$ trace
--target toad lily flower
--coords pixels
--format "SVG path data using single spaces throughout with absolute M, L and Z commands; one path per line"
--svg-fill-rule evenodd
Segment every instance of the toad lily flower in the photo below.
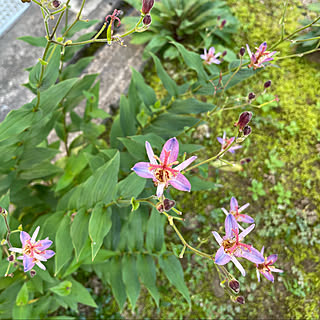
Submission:
M 24 272 L 30 271 L 36 263 L 41 269 L 46 270 L 45 266 L 40 261 L 46 261 L 53 256 L 55 252 L 51 250 L 45 250 L 50 247 L 53 242 L 47 238 L 43 240 L 36 241 L 36 238 L 39 232 L 40 227 L 38 226 L 31 237 L 27 232 L 21 231 L 20 235 L 20 239 L 22 244 L 22 248 L 9 248 L 9 250 L 15 252 L 23 254 L 24 255 L 17 258 L 19 260 L 23 260 Z
M 144 178 L 152 178 L 157 188 L 157 197 L 161 197 L 165 188 L 167 188 L 169 184 L 178 190 L 190 192 L 191 188 L 190 182 L 179 172 L 184 169 L 198 157 L 194 156 L 186 160 L 174 168 L 171 167 L 180 163 L 176 161 L 179 151 L 179 144 L 176 138 L 170 138 L 165 144 L 159 157 L 155 156 L 151 146 L 147 140 L 145 144 L 147 153 L 150 163 L 146 162 L 140 162 L 134 165 L 132 169 L 136 174 Z
M 258 68 L 264 67 L 263 63 L 270 61 L 271 61 L 275 58 L 271 57 L 277 52 L 275 51 L 272 52 L 266 51 L 267 47 L 267 43 L 265 42 L 264 42 L 255 50 L 257 50 L 255 54 L 252 53 L 247 43 L 247 45 L 246 45 L 249 56 L 250 56 L 251 62 L 248 66 L 249 68 L 253 66 L 254 70 Z
M 217 59 L 221 54 L 222 53 L 213 54 L 215 53 L 215 49 L 216 48 L 212 47 L 208 50 L 210 51 L 208 53 L 206 49 L 204 49 L 204 54 L 200 55 L 201 59 L 205 60 L 204 62 L 205 64 L 209 64 L 213 63 L 216 64 L 220 64 L 221 62 L 221 61 Z
M 274 277 L 272 274 L 272 272 L 282 273 L 284 271 L 283 270 L 275 268 L 275 267 L 271 265 L 275 263 L 277 259 L 277 255 L 275 254 L 266 257 L 264 262 L 260 264 L 256 264 L 257 277 L 259 282 L 260 282 L 260 273 L 265 276 L 266 279 L 272 282 L 274 282 Z M 264 247 L 262 247 L 261 253 L 263 256 L 264 252 Z
M 226 137 L 226 132 L 224 131 L 223 137 L 217 137 L 218 142 L 221 144 L 221 151 L 222 151 L 229 147 L 234 141 L 235 137 L 229 138 Z M 238 145 L 234 145 L 228 149 L 229 152 L 234 153 L 236 152 L 234 151 L 243 147 L 239 145 Z
M 240 213 L 245 210 L 250 204 L 248 203 L 239 208 L 238 202 L 237 201 L 235 197 L 232 197 L 230 201 L 230 212 L 228 212 L 225 208 L 221 208 L 226 215 L 232 214 L 238 222 L 250 223 L 254 223 L 254 219 L 251 217 L 247 215 L 243 214 Z
M 264 262 L 264 258 L 261 253 L 250 245 L 242 243 L 244 237 L 252 231 L 255 225 L 253 224 L 249 227 L 239 234 L 239 228 L 237 222 L 235 218 L 232 214 L 228 214 L 225 220 L 225 228 L 226 234 L 222 239 L 218 233 L 214 231 L 213 234 L 220 247 L 217 252 L 215 256 L 215 263 L 219 265 L 223 265 L 227 263 L 231 260 L 239 270 L 244 277 L 246 273 L 242 266 L 235 257 L 242 257 L 255 263 L 260 264 Z

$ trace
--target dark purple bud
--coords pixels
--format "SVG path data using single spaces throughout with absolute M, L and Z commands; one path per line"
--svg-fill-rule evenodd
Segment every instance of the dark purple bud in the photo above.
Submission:
M 10 262 L 14 261 L 14 255 L 11 255 L 6 259 Z
M 239 293 L 240 289 L 240 285 L 239 281 L 236 280 L 236 279 L 232 279 L 234 280 L 229 281 L 228 285 L 230 289 L 234 291 L 237 295 Z
M 247 163 L 251 162 L 251 158 L 244 158 L 246 159 L 241 159 L 240 162 L 241 165 L 243 165 Z
M 58 8 L 60 6 L 61 2 L 57 0 L 53 0 L 55 1 L 52 1 L 52 5 L 54 8 Z
M 235 123 L 235 126 L 238 126 L 239 128 L 240 133 L 246 125 L 249 123 L 252 117 L 252 112 L 244 111 L 246 112 L 241 113 L 239 119 L 237 123 Z
M 248 96 L 248 99 L 251 100 L 255 98 L 257 96 L 252 92 L 250 92 Z
M 156 206 L 157 211 L 161 213 L 164 212 L 164 207 L 163 203 L 159 202 Z
M 217 18 L 218 22 L 221 18 L 221 16 L 218 16 Z
M 31 270 L 30 272 L 30 276 L 33 278 L 36 274 L 36 271 L 35 270 Z
M 223 57 L 227 55 L 227 51 L 225 51 L 227 50 L 223 51 L 222 56 Z
M 245 52 L 245 48 L 243 47 L 241 47 L 240 52 L 239 50 L 240 56 L 244 56 Z
M 22 3 L 31 2 L 31 0 L 21 0 Z
M 241 304 L 245 304 L 245 300 L 243 296 L 238 296 L 235 300 L 237 303 Z
M 149 26 L 150 25 L 152 20 L 150 15 L 148 13 L 143 19 L 143 24 L 147 26 Z
M 225 25 L 227 21 L 225 20 L 224 19 L 221 23 L 220 28 L 222 29 Z
M 271 86 L 271 80 L 269 80 L 264 83 L 264 87 L 265 89 Z
M 168 211 L 173 207 L 175 206 L 175 202 L 174 200 L 166 199 L 163 201 L 164 206 L 164 210 L 167 211 Z
M 243 132 L 244 136 L 247 136 L 251 134 L 252 130 L 250 126 L 246 126 L 245 128 L 244 126 Z
M 154 4 L 154 0 L 143 0 L 142 7 L 143 8 L 141 10 L 143 14 L 148 14 L 151 10 Z

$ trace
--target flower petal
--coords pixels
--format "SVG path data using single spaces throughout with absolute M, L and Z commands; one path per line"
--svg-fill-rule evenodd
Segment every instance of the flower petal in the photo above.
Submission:
M 49 259 L 55 255 L 55 252 L 52 250 L 46 250 L 44 254 L 42 255 L 45 259 Z
M 215 48 L 214 47 L 210 47 L 209 52 L 208 51 L 209 55 L 214 55 L 215 51 Z
M 182 191 L 186 191 L 190 192 L 191 188 L 191 184 L 190 183 L 186 177 L 180 173 L 178 173 L 177 176 L 169 180 L 169 183 L 175 188 Z
M 34 267 L 35 263 L 33 262 L 33 258 L 26 255 L 24 255 L 23 258 L 24 272 L 26 272 L 30 270 Z
M 35 262 L 39 268 L 43 269 L 41 270 L 46 270 L 46 268 L 40 261 L 36 261 L 38 262 Z
M 239 230 L 238 227 L 237 221 L 236 220 L 232 214 L 228 214 L 228 215 L 225 220 L 225 225 L 226 237 L 229 238 L 233 237 L 233 233 L 232 229 L 237 230 Z
M 238 203 L 235 197 L 232 197 L 230 201 L 230 211 L 232 211 L 237 212 L 238 210 Z
M 159 184 L 158 184 L 156 193 L 158 198 L 160 198 L 163 194 L 164 189 L 165 185 L 165 183 L 161 183 Z
M 244 276 L 246 275 L 246 272 L 238 260 L 233 256 L 232 255 L 231 260 L 235 265 L 241 273 L 243 277 Z
M 43 256 L 45 255 L 41 254 L 34 253 L 34 258 L 41 261 L 47 261 L 47 259 Z
M 259 251 L 252 247 L 251 247 L 250 251 L 246 249 L 242 251 L 241 256 L 240 254 L 238 255 L 254 263 L 260 264 L 264 263 L 265 259 L 264 258 Z
M 136 174 L 144 178 L 154 178 L 153 172 L 149 170 L 150 164 L 151 163 L 143 162 L 138 162 L 140 163 L 136 163 L 132 169 Z
M 25 243 L 28 239 L 29 241 L 31 237 L 30 236 L 27 232 L 21 231 L 20 234 L 20 238 L 22 245 L 23 248 L 25 245 Z
M 267 263 L 274 264 L 276 261 L 278 257 L 277 254 L 273 254 L 273 255 L 268 256 L 266 260 Z
M 271 272 L 265 271 L 260 271 L 262 275 L 264 275 L 266 279 L 272 282 L 274 282 L 274 277 Z
M 19 253 L 23 253 L 23 249 L 21 248 L 17 248 L 13 247 L 8 249 L 10 250 L 10 251 Z
M 165 156 L 165 151 L 170 151 L 169 158 L 168 156 L 167 164 L 169 164 L 175 162 L 178 156 L 179 152 L 179 144 L 176 138 L 175 137 L 168 140 L 163 147 L 162 151 L 160 155 L 160 159 L 163 163 L 164 162 Z
M 241 242 L 245 237 L 247 235 L 254 229 L 255 225 L 256 224 L 253 224 L 251 225 L 239 234 L 239 238 Z
M 188 159 L 184 161 L 176 167 L 173 169 L 180 171 L 181 171 L 191 164 L 191 163 L 197 159 L 197 156 L 193 156 Z
M 272 272 L 283 273 L 284 271 L 280 269 L 276 268 L 272 266 L 269 266 L 269 267 Z
M 252 55 L 252 53 L 248 44 L 246 44 L 247 51 L 249 55 L 250 59 L 251 59 Z
M 261 254 L 264 255 L 264 245 L 261 250 Z
M 211 58 L 210 61 L 210 65 L 211 63 L 220 64 L 221 62 L 221 61 L 215 58 Z
M 213 231 L 212 234 L 214 235 L 215 239 L 218 243 L 220 245 L 221 247 L 221 245 L 223 241 L 223 240 L 219 234 L 215 231 Z
M 262 53 L 267 49 L 267 44 L 268 43 L 264 42 L 259 46 L 259 50 L 261 54 Z
M 243 211 L 248 207 L 251 205 L 248 203 L 244 204 L 246 205 L 241 206 L 238 210 L 239 213 Z
M 40 226 L 38 226 L 35 230 L 33 234 L 31 239 L 31 243 L 35 243 L 36 242 L 36 238 L 37 238 L 39 232 Z
M 229 213 L 225 208 L 221 208 L 224 213 L 225 213 L 228 217 Z
M 231 259 L 231 257 L 227 254 L 225 253 L 224 248 L 225 247 L 220 247 L 217 252 L 215 256 L 215 263 L 219 265 L 224 265 L 230 261 Z
M 220 137 L 217 137 L 218 142 L 223 146 L 224 144 L 224 139 Z
M 41 245 L 41 247 L 40 245 L 37 249 L 41 251 L 43 251 L 50 247 L 51 246 L 53 242 L 51 240 L 47 239 L 43 240 L 41 240 L 37 242 Z
M 260 282 L 260 273 L 258 269 L 256 269 L 257 279 L 258 277 L 258 282 Z
M 147 141 L 146 140 L 145 145 L 146 149 L 149 160 L 151 164 L 157 164 L 157 162 L 155 158 L 154 157 L 154 153 L 152 148 L 149 142 Z
M 247 215 L 243 214 L 239 215 L 237 220 L 240 222 L 249 223 L 254 223 L 254 219 L 251 217 Z

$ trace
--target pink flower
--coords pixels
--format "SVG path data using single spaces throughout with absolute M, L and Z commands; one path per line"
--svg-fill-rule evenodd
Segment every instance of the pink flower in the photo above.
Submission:
M 248 203 L 239 208 L 238 202 L 237 201 L 235 197 L 232 197 L 230 201 L 230 209 L 229 213 L 225 208 L 222 208 L 223 212 L 228 216 L 230 214 L 231 214 L 235 217 L 236 221 L 240 222 L 249 223 L 254 223 L 254 219 L 251 217 L 247 215 L 243 214 L 240 213 L 247 208 L 250 204 Z
M 204 49 L 204 54 L 200 55 L 201 58 L 204 59 L 206 64 L 212 64 L 210 63 L 220 64 L 221 62 L 221 61 L 217 59 L 221 54 L 222 53 L 216 53 L 218 54 L 214 55 L 215 51 L 215 49 L 216 48 L 212 47 L 208 50 L 210 51 L 208 53 L 206 49 Z
M 272 282 L 274 282 L 274 277 L 272 274 L 272 272 L 282 273 L 284 271 L 280 269 L 278 269 L 272 266 L 276 261 L 277 260 L 277 256 L 278 255 L 274 254 L 267 257 L 266 257 L 264 262 L 260 264 L 256 264 L 257 277 L 259 282 L 260 282 L 260 273 L 265 276 L 266 279 Z M 262 247 L 261 253 L 263 256 L 264 252 L 264 247 Z
M 254 55 L 251 51 L 248 44 L 246 45 L 248 53 L 250 57 L 251 62 L 248 66 L 249 68 L 253 66 L 254 70 L 258 68 L 264 67 L 263 63 L 270 61 L 271 61 L 275 58 L 271 57 L 277 52 L 275 51 L 272 52 L 266 51 L 267 47 L 267 43 L 265 42 L 264 42 L 258 47 L 260 48 L 256 48 L 256 52 Z
M 224 131 L 223 137 L 217 137 L 218 142 L 221 144 L 221 151 L 222 151 L 229 147 L 234 141 L 235 137 L 229 138 L 226 137 L 226 132 Z M 239 145 L 234 145 L 228 149 L 229 152 L 234 153 L 235 153 L 235 149 L 236 150 L 243 147 Z
M 152 178 L 154 182 L 157 187 L 157 197 L 161 197 L 165 188 L 167 188 L 169 184 L 175 188 L 182 191 L 186 191 L 190 192 L 191 188 L 190 182 L 179 172 L 186 168 L 190 164 L 198 157 L 194 156 L 186 160 L 179 165 L 172 169 L 172 165 L 176 165 L 180 162 L 176 161 L 179 151 L 179 144 L 176 138 L 172 138 L 167 141 L 163 147 L 160 157 L 155 156 L 152 149 L 151 145 L 147 140 L 145 144 L 147 153 L 150 163 L 146 162 L 140 162 L 134 165 L 133 169 L 135 173 L 144 178 Z
M 226 234 L 222 239 L 218 233 L 214 231 L 213 234 L 220 247 L 217 252 L 215 256 L 215 263 L 219 265 L 223 265 L 227 263 L 231 260 L 236 266 L 244 277 L 246 273 L 242 266 L 236 258 L 237 257 L 242 257 L 255 263 L 259 264 L 263 263 L 264 259 L 260 252 L 251 246 L 243 243 L 242 242 L 246 235 L 250 233 L 256 225 L 253 224 L 239 234 L 239 228 L 237 222 L 235 218 L 232 214 L 228 214 L 225 220 L 225 228 Z
M 40 227 L 38 226 L 31 237 L 27 232 L 21 231 L 20 235 L 20 239 L 22 244 L 22 248 L 9 248 L 9 250 L 15 252 L 23 254 L 24 255 L 17 258 L 19 260 L 23 260 L 24 272 L 31 270 L 35 264 L 42 269 L 46 270 L 45 266 L 39 261 L 46 261 L 53 256 L 55 252 L 51 250 L 45 250 L 50 247 L 53 242 L 47 238 L 43 240 L 36 241 L 36 238 L 39 232 Z

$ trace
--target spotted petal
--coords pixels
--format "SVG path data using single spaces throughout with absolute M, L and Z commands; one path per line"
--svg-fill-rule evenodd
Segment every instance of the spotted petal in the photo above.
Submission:
M 132 169 L 138 175 L 144 178 L 154 178 L 153 172 L 149 170 L 150 164 L 151 163 L 143 162 L 138 162 L 140 163 L 136 163 Z
M 171 179 L 170 179 L 169 183 L 175 188 L 182 191 L 186 191 L 190 192 L 191 188 L 191 184 L 190 183 L 186 177 L 180 173 L 178 173 L 177 176 Z
M 41 255 L 46 259 L 49 259 L 55 255 L 55 252 L 52 250 L 46 250 L 44 254 Z
M 239 215 L 237 219 L 239 222 L 250 223 L 254 223 L 254 219 L 251 217 L 247 215 L 243 214 Z
M 163 147 L 162 151 L 160 155 L 160 159 L 163 163 L 164 162 L 165 156 L 165 151 L 170 151 L 169 158 L 168 156 L 167 165 L 176 161 L 179 153 L 179 144 L 176 138 L 175 137 L 168 140 Z
M 24 255 L 23 258 L 24 272 L 26 272 L 30 270 L 34 267 L 35 263 L 33 262 L 33 258 L 26 255 Z
M 220 247 L 217 252 L 215 256 L 215 263 L 219 265 L 224 265 L 230 261 L 231 259 L 230 255 L 226 254 L 224 250 L 224 247 Z
M 266 260 L 268 262 L 266 263 L 274 264 L 276 261 L 278 257 L 277 254 L 273 254 L 273 255 L 268 256 Z
M 264 258 L 259 251 L 252 247 L 251 246 L 251 250 L 242 250 L 242 254 L 240 255 L 239 253 L 239 257 L 240 256 L 252 262 L 257 264 L 261 264 L 264 263 L 265 259 Z
M 40 239 L 39 244 L 42 245 L 37 248 L 41 251 L 47 250 L 45 249 L 49 248 L 52 245 L 52 241 L 48 239 L 43 239 L 45 240 L 41 240 Z

